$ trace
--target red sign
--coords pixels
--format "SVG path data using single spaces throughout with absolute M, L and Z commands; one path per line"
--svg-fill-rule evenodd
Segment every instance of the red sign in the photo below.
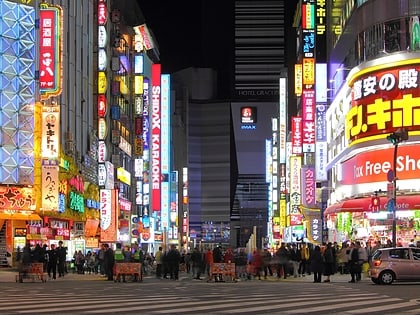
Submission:
M 107 7 L 105 2 L 100 2 L 98 5 L 98 25 L 105 25 L 107 21 Z
M 39 47 L 40 51 L 39 56 L 39 80 L 41 99 L 47 99 L 51 96 L 58 96 L 61 92 L 61 52 L 62 54 L 61 44 L 62 20 L 61 22 L 62 9 L 57 6 L 41 6 L 40 11 L 40 42 Z
M 342 167 L 341 174 L 344 174 L 340 184 L 345 185 L 352 185 L 368 183 L 383 182 L 387 180 L 388 172 L 393 169 L 393 160 L 394 148 L 390 148 L 386 149 L 362 152 L 350 159 L 342 163 Z M 420 178 L 420 150 L 414 145 L 410 146 L 402 146 L 398 148 L 397 163 L 397 175 L 399 180 L 412 179 L 416 179 Z
M 161 64 L 152 64 L 152 110 L 151 143 L 151 168 L 151 175 L 152 205 L 152 211 L 161 211 L 161 111 L 160 97 L 161 95 Z
M 105 117 L 107 109 L 107 100 L 105 95 L 104 94 L 100 94 L 99 96 L 98 94 L 98 105 L 97 103 L 98 111 L 98 116 L 101 117 Z
M 22 187 L 4 186 L 0 186 L 0 208 L 7 210 L 32 210 L 35 206 L 35 197 L 33 194 L 33 188 Z

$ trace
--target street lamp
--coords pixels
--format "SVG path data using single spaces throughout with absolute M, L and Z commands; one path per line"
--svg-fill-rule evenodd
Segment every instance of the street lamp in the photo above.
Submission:
M 397 167 L 396 169 L 397 159 L 398 145 L 402 142 L 408 140 L 408 131 L 404 128 L 399 128 L 394 132 L 387 136 L 387 140 L 391 142 L 394 146 L 393 169 L 393 173 L 389 181 L 392 177 L 393 186 L 392 209 L 393 214 L 392 229 L 392 247 L 396 247 L 397 242 L 396 241 L 396 210 L 397 202 L 396 204 L 397 192 L 397 184 L 396 186 L 397 178 Z M 389 202 L 392 200 L 388 201 Z

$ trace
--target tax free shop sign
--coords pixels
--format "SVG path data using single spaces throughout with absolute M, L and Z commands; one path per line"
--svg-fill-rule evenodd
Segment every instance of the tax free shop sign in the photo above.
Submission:
M 382 182 L 387 181 L 387 174 L 389 170 L 393 170 L 393 158 L 394 148 L 393 147 L 385 149 L 376 150 L 360 153 L 352 158 L 341 164 L 343 177 L 339 184 L 346 185 L 353 185 L 369 183 Z M 402 146 L 398 148 L 397 162 L 396 167 L 398 180 L 416 179 L 420 178 L 420 150 L 415 145 Z

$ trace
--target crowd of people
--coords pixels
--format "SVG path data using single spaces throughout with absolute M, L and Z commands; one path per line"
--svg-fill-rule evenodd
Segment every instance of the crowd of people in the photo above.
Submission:
M 27 243 L 21 252 L 19 246 L 17 249 L 16 260 L 19 271 L 23 276 L 29 272 L 28 267 L 33 263 L 43 263 L 43 270 L 47 272 L 49 278 L 55 280 L 57 277 L 57 271 L 58 273 L 58 277 L 64 277 L 65 273 L 67 273 L 67 266 L 66 262 L 67 250 L 63 245 L 63 241 L 59 241 L 58 246 L 52 243 L 49 248 L 45 243 L 42 247 L 38 242 L 33 249 L 30 245 L 31 244 Z
M 72 263 L 75 272 L 82 274 L 100 274 L 108 280 L 114 280 L 114 269 L 115 263 L 126 262 L 141 262 L 142 274 L 150 274 L 155 271 L 156 278 L 178 280 L 180 271 L 185 271 L 193 280 L 224 281 L 223 274 L 213 274 L 210 267 L 215 263 L 235 263 L 235 280 L 260 280 L 274 277 L 286 279 L 288 277 L 303 277 L 307 275 L 313 275 L 313 283 L 330 282 L 334 273 L 349 274 L 349 282 L 354 283 L 361 280 L 363 272 L 367 270 L 368 263 L 377 246 L 365 245 L 358 241 L 339 244 L 330 242 L 322 245 L 315 245 L 308 243 L 282 243 L 275 251 L 266 249 L 248 252 L 243 248 L 233 249 L 228 247 L 223 249 L 221 245 L 213 247 L 196 248 L 188 252 L 184 251 L 180 252 L 174 244 L 165 250 L 160 246 L 155 254 L 143 251 L 137 243 L 128 246 L 117 243 L 114 251 L 109 244 L 102 244 L 98 251 L 89 251 L 85 254 L 79 250 L 74 253 Z M 53 244 L 50 246 L 37 244 L 33 249 L 27 244 L 21 252 L 18 248 L 17 259 L 21 270 L 25 270 L 24 266 L 35 262 L 44 263 L 44 269 L 50 279 L 56 279 L 58 272 L 58 277 L 63 277 L 67 270 L 66 258 L 67 251 L 61 240 L 57 246 Z M 126 275 L 122 275 L 124 282 Z M 134 281 L 138 280 L 135 276 Z
M 211 263 L 235 263 L 236 280 L 251 280 L 256 279 L 260 280 L 272 277 L 285 279 L 289 277 L 301 277 L 313 275 L 313 282 L 317 283 L 324 282 L 331 282 L 331 278 L 335 273 L 350 274 L 349 282 L 356 282 L 361 280 L 363 271 L 375 249 L 370 246 L 362 246 L 360 241 L 353 242 L 345 242 L 340 245 L 331 242 L 321 245 L 316 245 L 305 243 L 281 244 L 277 250 L 273 251 L 266 249 L 248 252 L 243 248 L 235 249 L 227 248 L 223 251 L 222 246 L 217 246 L 212 249 L 209 247 L 201 250 L 197 247 L 188 253 L 181 253 L 174 247 L 163 254 L 161 247 L 156 255 L 156 276 L 160 278 L 177 280 L 179 269 L 183 269 L 190 274 L 192 279 L 214 281 L 224 281 L 223 276 L 211 274 Z

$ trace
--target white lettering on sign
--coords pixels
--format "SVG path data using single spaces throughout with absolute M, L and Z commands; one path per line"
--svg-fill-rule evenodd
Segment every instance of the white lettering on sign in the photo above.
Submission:
M 369 160 L 366 160 L 364 165 L 358 165 L 354 166 L 354 178 L 361 178 L 367 176 L 378 175 L 383 174 L 387 174 L 389 170 L 393 170 L 393 166 L 390 161 L 378 162 L 374 162 L 374 163 Z M 416 159 L 412 158 L 408 155 L 402 156 L 397 156 L 397 172 L 401 172 L 420 171 L 420 159 Z

